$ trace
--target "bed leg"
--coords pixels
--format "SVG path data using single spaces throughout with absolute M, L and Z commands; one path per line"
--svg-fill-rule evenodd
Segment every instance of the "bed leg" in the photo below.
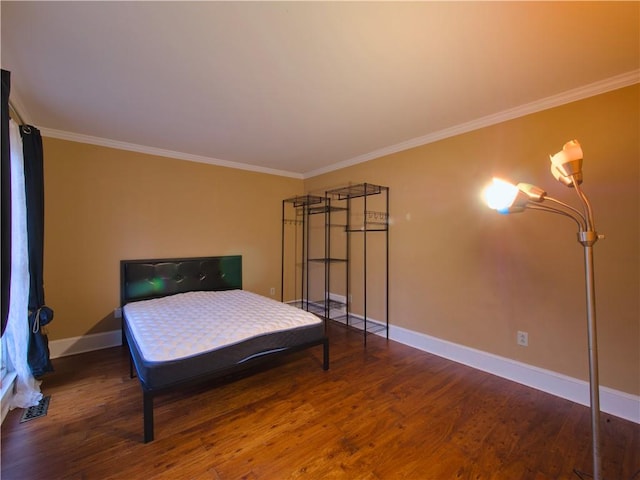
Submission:
M 144 428 L 144 443 L 152 442 L 154 438 L 154 430 L 153 407 L 153 395 L 149 392 L 144 391 L 143 394 L 143 406 Z
M 329 342 L 328 338 L 324 338 L 323 345 L 323 370 L 326 370 L 325 371 L 329 369 Z

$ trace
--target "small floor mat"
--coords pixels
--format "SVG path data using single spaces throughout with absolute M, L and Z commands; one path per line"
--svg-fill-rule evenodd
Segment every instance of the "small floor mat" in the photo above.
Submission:
M 39 404 L 25 409 L 21 417 L 20 424 L 30 420 L 44 416 L 46 416 L 48 409 L 50 401 L 51 395 L 43 397 L 40 401 Z

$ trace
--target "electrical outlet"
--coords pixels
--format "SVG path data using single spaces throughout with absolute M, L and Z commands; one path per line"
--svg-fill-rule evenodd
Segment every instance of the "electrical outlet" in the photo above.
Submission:
M 271 287 L 270 290 L 270 295 L 273 296 L 275 295 L 275 287 Z
M 528 332 L 521 331 L 517 331 L 517 344 L 521 346 L 528 346 Z
M 118 319 L 121 318 L 122 318 L 122 309 L 120 308 L 116 308 L 114 311 L 114 318 Z

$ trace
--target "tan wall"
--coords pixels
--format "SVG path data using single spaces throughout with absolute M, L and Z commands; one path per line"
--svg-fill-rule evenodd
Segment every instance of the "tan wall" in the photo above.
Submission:
M 281 269 L 280 217 L 281 199 L 301 193 L 302 180 L 172 159 L 49 138 L 44 138 L 45 164 L 45 281 L 46 301 L 55 311 L 55 319 L 49 327 L 50 340 L 54 340 L 119 329 L 121 323 L 113 318 L 113 311 L 119 304 L 119 263 L 120 259 L 181 257 L 238 254 L 243 255 L 243 282 L 246 289 L 268 296 L 270 287 L 275 287 L 279 299 Z
M 481 191 L 493 175 L 543 186 L 551 196 L 578 205 L 574 191 L 557 183 L 549 172 L 548 155 L 557 152 L 567 140 L 577 138 L 582 144 L 585 156 L 583 188 L 593 203 L 597 230 L 608 237 L 594 246 L 595 257 L 601 384 L 636 395 L 640 393 L 639 164 L 640 154 L 639 89 L 636 85 L 305 180 L 306 191 L 318 191 L 349 183 L 368 182 L 389 186 L 391 207 L 390 288 L 390 322 L 395 325 L 585 380 L 588 376 L 583 259 L 583 247 L 577 242 L 575 223 L 562 217 L 536 212 L 505 216 L 490 210 L 481 202 Z M 529 346 L 525 348 L 516 345 L 517 330 L 529 332 Z
M 563 218 L 536 212 L 507 216 L 498 215 L 481 204 L 480 191 L 493 175 L 545 186 L 550 195 L 575 204 L 574 192 L 554 181 L 548 170 L 548 154 L 557 152 L 568 139 L 578 138 L 585 152 L 585 189 L 594 206 L 598 231 L 608 236 L 594 246 L 602 385 L 640 395 L 639 217 L 640 97 L 637 85 L 305 180 L 291 179 L 45 138 L 45 275 L 47 303 L 55 309 L 56 317 L 49 330 L 53 340 L 120 328 L 111 313 L 118 304 L 118 261 L 127 258 L 243 254 L 245 288 L 264 294 L 280 286 L 281 200 L 300 193 L 365 181 L 391 187 L 390 320 L 395 325 L 578 378 L 587 379 L 586 330 L 582 248 L 576 240 L 574 223 Z M 529 331 L 529 348 L 516 346 L 517 330 Z

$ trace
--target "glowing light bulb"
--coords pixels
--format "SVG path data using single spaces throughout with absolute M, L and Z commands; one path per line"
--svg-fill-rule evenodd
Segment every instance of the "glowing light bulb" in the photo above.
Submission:
M 489 207 L 498 211 L 503 211 L 507 210 L 511 207 L 517 196 L 519 191 L 518 187 L 508 182 L 494 177 L 492 183 L 485 189 L 484 194 L 485 199 Z

